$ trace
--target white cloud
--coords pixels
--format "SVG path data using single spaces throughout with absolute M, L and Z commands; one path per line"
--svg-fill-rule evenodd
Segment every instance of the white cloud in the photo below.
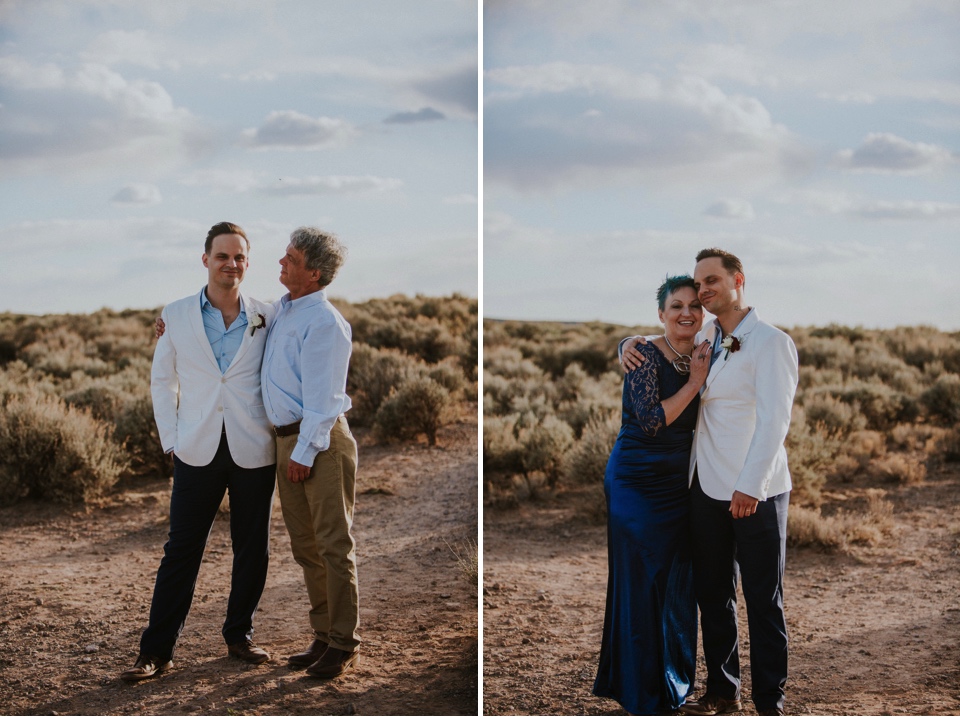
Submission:
M 184 178 L 181 183 L 187 186 L 204 186 L 220 192 L 241 194 L 248 193 L 279 197 L 338 194 L 352 194 L 393 191 L 403 187 L 403 182 L 398 179 L 367 175 L 363 176 L 336 175 L 295 177 L 280 177 L 264 172 L 257 172 L 249 170 L 204 170 L 192 174 Z
M 97 36 L 80 56 L 89 62 L 106 65 L 129 64 L 155 69 L 165 68 L 172 69 L 179 69 L 181 63 L 171 58 L 157 37 L 141 29 L 131 31 L 111 30 Z
M 113 196 L 111 201 L 115 204 L 124 205 L 138 205 L 145 206 L 158 204 L 162 202 L 162 196 L 159 188 L 151 184 L 142 184 L 138 183 L 128 185 L 122 188 Z
M 460 194 L 446 197 L 442 200 L 445 204 L 456 205 L 474 205 L 478 204 L 478 197 L 474 194 Z
M 485 173 L 488 178 L 524 190 L 545 190 L 621 181 L 625 172 L 643 180 L 697 182 L 717 173 L 761 183 L 805 168 L 811 161 L 795 136 L 773 118 L 764 105 L 755 97 L 726 93 L 702 77 L 686 75 L 662 79 L 650 73 L 633 73 L 619 67 L 555 62 L 542 65 L 505 67 L 487 72 L 489 99 L 485 104 Z
M 960 217 L 960 204 L 934 201 L 901 199 L 897 200 L 878 200 L 843 191 L 828 191 L 807 190 L 788 193 L 780 197 L 779 202 L 803 205 L 818 213 L 844 216 L 857 219 L 872 220 L 936 221 L 954 219 Z
M 752 204 L 748 201 L 740 199 L 723 199 L 711 205 L 704 210 L 703 214 L 707 216 L 723 219 L 752 220 L 756 217 Z
M 43 171 L 51 168 L 90 172 L 112 170 L 118 165 L 149 166 L 154 169 L 174 164 L 203 152 L 209 140 L 197 121 L 188 110 L 175 104 L 171 96 L 160 83 L 139 79 L 131 80 L 103 65 L 87 63 L 70 72 L 52 65 L 36 65 L 14 58 L 7 58 L 0 66 L 0 87 L 7 97 L 5 126 L 0 130 L 0 151 L 5 174 Z
M 345 144 L 358 135 L 358 130 L 347 121 L 323 116 L 314 118 L 292 110 L 270 112 L 261 128 L 243 130 L 243 144 L 251 148 L 259 150 L 275 149 L 288 150 L 318 150 Z
M 948 149 L 930 144 L 910 141 L 889 133 L 872 133 L 867 135 L 859 147 L 853 150 L 843 150 L 837 154 L 837 161 L 840 166 L 854 171 L 913 174 L 929 171 L 954 162 L 955 158 Z
M 300 178 L 294 177 L 282 178 L 269 185 L 262 184 L 257 188 L 262 193 L 275 196 L 291 196 L 337 194 L 349 194 L 391 191 L 402 187 L 403 183 L 399 179 L 370 176 L 310 176 Z
M 779 84 L 777 78 L 769 72 L 765 58 L 741 44 L 731 45 L 709 43 L 701 47 L 694 48 L 678 66 L 684 73 L 702 76 L 708 79 L 721 78 L 731 79 L 741 83 L 753 86 L 762 85 L 775 87 Z

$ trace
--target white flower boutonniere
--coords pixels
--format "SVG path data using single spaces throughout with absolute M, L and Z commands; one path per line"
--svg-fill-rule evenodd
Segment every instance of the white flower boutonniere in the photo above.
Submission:
M 264 315 L 260 313 L 256 313 L 250 322 L 251 328 L 251 335 L 252 337 L 257 329 L 262 328 L 266 326 L 266 320 Z
M 721 348 L 726 350 L 724 357 L 725 362 L 728 359 L 730 354 L 739 350 L 742 344 L 740 339 L 732 334 L 723 339 L 720 345 Z

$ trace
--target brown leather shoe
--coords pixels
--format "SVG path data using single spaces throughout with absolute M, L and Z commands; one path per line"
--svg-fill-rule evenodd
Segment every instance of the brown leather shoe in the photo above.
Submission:
M 314 677 L 325 678 L 331 678 L 339 676 L 355 665 L 358 659 L 359 651 L 348 652 L 329 645 L 320 658 L 307 668 L 307 673 Z
M 318 660 L 328 648 L 328 644 L 322 640 L 314 639 L 310 646 L 305 651 L 292 655 L 288 659 L 288 665 L 293 668 L 303 668 L 308 667 Z
M 140 654 L 133 668 L 128 669 L 121 673 L 120 678 L 125 681 L 130 682 L 136 682 L 142 680 L 147 679 L 172 668 L 173 664 L 172 660 L 164 660 L 148 655 Z
M 679 709 L 680 713 L 686 715 L 721 715 L 728 714 L 742 710 L 742 703 L 738 698 L 728 699 L 712 695 L 708 693 L 696 700 L 685 702 Z
M 260 664 L 270 661 L 270 656 L 266 651 L 256 646 L 249 640 L 245 640 L 228 646 L 228 650 L 229 654 L 248 663 L 255 664 Z

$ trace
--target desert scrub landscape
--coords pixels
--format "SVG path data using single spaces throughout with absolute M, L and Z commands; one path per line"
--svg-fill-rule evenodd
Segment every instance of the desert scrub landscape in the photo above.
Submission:
M 788 328 L 799 352 L 800 375 L 787 446 L 794 487 L 789 511 L 786 609 L 792 644 L 788 714 L 953 714 L 960 710 L 960 516 L 955 509 L 960 493 L 960 334 L 919 327 L 873 330 L 834 326 Z M 484 709 L 491 714 L 583 713 L 623 714 L 616 703 L 590 695 L 599 647 L 606 582 L 606 546 L 603 471 L 619 428 L 623 377 L 615 358 L 618 341 L 626 335 L 663 333 L 655 327 L 485 320 L 483 369 L 484 561 Z M 749 696 L 748 635 L 741 635 L 745 695 Z
M 230 558 L 229 522 L 222 516 L 214 523 L 191 612 L 171 673 L 137 686 L 120 682 L 119 673 L 134 662 L 166 536 L 172 463 L 161 451 L 153 419 L 149 385 L 156 309 L 41 316 L 0 314 L 0 640 L 0 698 L 9 714 L 241 714 L 377 713 L 382 714 L 476 714 L 478 701 L 477 300 L 455 295 L 447 297 L 397 296 L 354 304 L 333 300 L 353 328 L 354 347 L 347 389 L 355 404 L 348 417 L 360 447 L 355 524 L 361 597 L 362 659 L 356 671 L 331 682 L 312 681 L 286 668 L 284 657 L 309 643 L 306 595 L 275 500 L 268 585 L 256 620 L 257 640 L 275 659 L 258 671 L 228 659 L 219 634 L 229 588 Z

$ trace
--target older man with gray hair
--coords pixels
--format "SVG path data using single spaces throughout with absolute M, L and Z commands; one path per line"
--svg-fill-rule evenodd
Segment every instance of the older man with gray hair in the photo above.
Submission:
M 352 345 L 350 325 L 327 299 L 324 289 L 331 283 L 343 261 L 346 250 L 335 236 L 310 227 L 299 227 L 292 234 L 281 264 L 280 280 L 289 291 L 277 304 L 277 313 L 267 339 L 261 375 L 264 404 L 276 434 L 278 491 L 295 561 L 302 567 L 311 607 L 309 615 L 315 639 L 306 650 L 287 659 L 291 667 L 306 667 L 309 675 L 322 678 L 337 677 L 357 662 L 359 642 L 357 631 L 359 616 L 355 544 L 351 533 L 355 495 L 357 447 L 344 415 L 352 405 L 345 388 Z

